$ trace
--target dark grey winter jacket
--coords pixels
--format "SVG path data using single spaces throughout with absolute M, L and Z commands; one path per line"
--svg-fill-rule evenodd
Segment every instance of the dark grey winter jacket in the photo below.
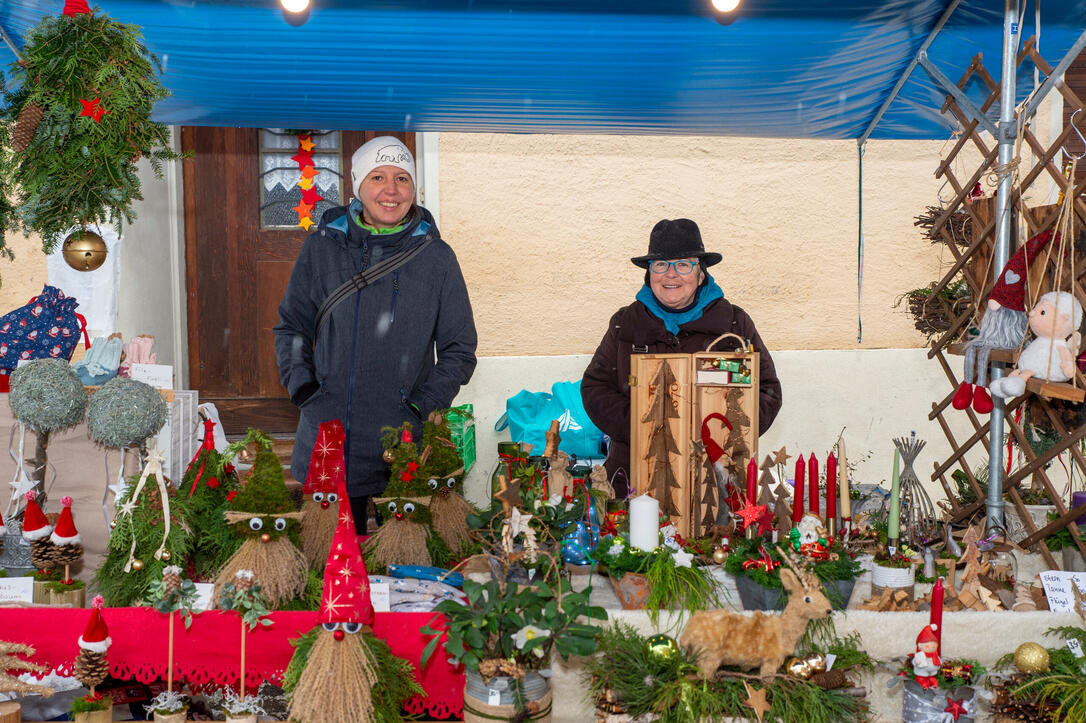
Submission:
M 388 467 L 381 458 L 380 429 L 410 420 L 417 428 L 431 411 L 449 406 L 461 385 L 468 382 L 476 365 L 477 337 L 466 286 L 453 249 L 441 239 L 431 214 L 422 207 L 402 231 L 385 235 L 371 233 L 356 222 L 362 206 L 356 199 L 350 206 L 327 210 L 314 232 L 304 241 L 279 310 L 280 322 L 274 327 L 276 355 L 281 381 L 300 410 L 291 468 L 294 478 L 304 482 L 319 423 L 340 418 L 349 429 L 348 491 L 351 496 L 379 494 L 388 482 Z M 315 316 L 325 298 L 352 275 L 428 238 L 433 240 L 416 258 L 340 303 L 330 314 L 314 348 Z

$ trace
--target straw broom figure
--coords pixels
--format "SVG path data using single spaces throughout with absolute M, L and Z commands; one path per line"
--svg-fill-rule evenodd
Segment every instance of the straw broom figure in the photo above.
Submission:
M 338 519 L 338 498 L 336 475 L 344 474 L 344 454 L 345 432 L 339 419 L 321 423 L 310 461 L 303 491 L 301 530 L 302 549 L 310 567 L 319 571 L 326 562 Z

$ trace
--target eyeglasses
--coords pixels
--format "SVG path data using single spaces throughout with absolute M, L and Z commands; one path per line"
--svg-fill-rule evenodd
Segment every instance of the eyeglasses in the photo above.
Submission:
M 678 260 L 672 261 L 660 260 L 652 261 L 649 267 L 653 273 L 660 274 L 667 273 L 670 267 L 673 267 L 678 274 L 682 275 L 686 275 L 690 273 L 698 266 L 698 262 L 687 260 Z

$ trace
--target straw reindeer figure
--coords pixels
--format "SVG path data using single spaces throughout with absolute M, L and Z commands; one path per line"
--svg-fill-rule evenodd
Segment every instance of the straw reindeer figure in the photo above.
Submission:
M 750 615 L 722 610 L 698 611 L 690 619 L 680 639 L 682 646 L 697 651 L 700 671 L 705 678 L 710 680 L 721 664 L 735 665 L 745 669 L 759 667 L 759 675 L 766 676 L 775 673 L 789 656 L 793 656 L 795 646 L 805 632 L 808 621 L 826 617 L 832 613 L 831 604 L 822 592 L 820 583 L 815 576 L 794 563 L 788 555 L 782 552 L 787 568 L 780 570 L 781 582 L 791 594 L 787 605 L 781 614 L 766 614 L 758 611 Z

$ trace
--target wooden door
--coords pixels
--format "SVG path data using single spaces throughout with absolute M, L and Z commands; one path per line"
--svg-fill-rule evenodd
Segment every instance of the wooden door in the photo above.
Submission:
M 302 227 L 268 224 L 270 205 L 283 202 L 282 197 L 265 194 L 262 148 L 274 134 L 248 128 L 182 127 L 182 149 L 192 153 L 183 168 L 185 216 L 187 301 L 190 386 L 200 391 L 200 401 L 215 402 L 227 434 L 240 434 L 252 426 L 273 434 L 294 433 L 298 416 L 278 378 L 272 330 L 278 319 L 277 311 L 298 253 L 307 233 Z M 350 156 L 358 146 L 382 132 L 343 131 L 338 135 L 339 204 L 350 199 Z M 414 134 L 389 133 L 402 139 L 414 153 Z

